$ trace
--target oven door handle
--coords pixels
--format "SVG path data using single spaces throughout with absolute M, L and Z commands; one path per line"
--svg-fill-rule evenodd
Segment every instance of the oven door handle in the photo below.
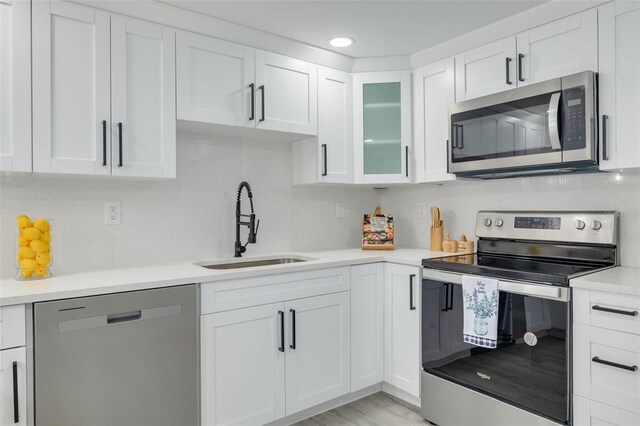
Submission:
M 553 150 L 557 151 L 562 149 L 561 145 L 559 128 L 558 117 L 560 102 L 561 92 L 556 92 L 551 95 L 548 112 L 548 127 L 550 142 Z

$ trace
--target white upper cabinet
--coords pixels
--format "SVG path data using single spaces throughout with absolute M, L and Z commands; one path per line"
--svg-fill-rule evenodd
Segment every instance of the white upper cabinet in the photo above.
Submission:
M 640 144 L 637 139 L 640 132 L 640 3 L 633 1 L 622 1 L 607 4 L 599 8 L 599 87 L 600 137 L 600 169 L 608 170 L 640 167 Z
M 455 61 L 456 101 L 463 101 L 514 88 L 516 87 L 516 64 L 515 60 L 516 54 L 516 37 L 510 37 L 471 50 L 456 56 Z
M 31 31 L 31 6 L 29 0 L 14 0 L 7 4 L 0 1 L 0 171 L 9 171 L 28 172 L 32 171 L 31 128 L 31 57 L 30 53 Z
M 521 86 L 564 76 L 588 70 L 598 72 L 598 21 L 596 8 L 587 11 L 560 19 L 538 27 L 517 36 L 517 85 Z
M 106 13 L 76 4 L 53 0 L 33 2 L 33 170 L 37 172 L 154 177 L 175 177 L 175 83 L 174 32 L 155 25 Z
M 412 106 L 411 101 L 411 73 L 405 71 L 354 74 L 353 86 L 354 122 L 354 183 L 411 183 L 413 171 L 413 153 L 411 147 L 412 134 L 411 123 Z
M 324 67 L 318 67 L 318 163 L 318 181 L 322 182 L 343 183 L 353 183 L 353 99 L 352 76 L 348 73 Z
M 420 68 L 414 72 L 414 140 L 416 163 L 416 182 L 440 182 L 455 179 L 455 175 L 447 173 L 448 139 L 449 135 L 448 128 L 449 117 L 448 112 L 449 105 L 455 102 L 455 80 L 454 57 Z
M 463 101 L 534 83 L 564 76 L 586 70 L 598 71 L 598 24 L 597 11 L 594 9 L 559 19 L 512 37 L 506 38 L 471 50 L 456 56 L 456 101 Z
M 313 135 L 317 134 L 317 66 L 310 63 L 263 51 L 256 51 L 255 58 L 255 97 L 257 122 L 256 127 L 270 130 Z
M 177 119 L 236 126 L 255 127 L 255 103 L 251 95 L 255 93 L 254 72 L 254 50 L 243 46 L 204 36 L 186 32 L 177 32 Z
M 32 3 L 33 23 L 33 172 L 44 172 L 107 175 L 111 172 L 111 157 L 110 140 L 111 136 L 110 99 L 110 14 L 75 4 L 57 1 L 36 1 Z
M 175 91 L 175 32 L 160 26 L 120 16 L 111 16 L 111 60 L 112 174 L 120 176 L 153 177 L 175 177 L 176 152 Z

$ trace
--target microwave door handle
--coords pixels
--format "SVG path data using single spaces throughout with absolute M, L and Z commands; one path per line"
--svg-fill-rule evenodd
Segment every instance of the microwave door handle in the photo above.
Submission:
M 463 125 L 459 125 L 458 127 L 460 132 L 459 145 L 459 149 L 463 150 L 464 148 L 464 140 Z
M 548 127 L 550 142 L 553 150 L 557 151 L 562 149 L 561 145 L 559 129 L 558 117 L 560 102 L 561 93 L 557 92 L 552 94 L 550 100 L 548 113 Z

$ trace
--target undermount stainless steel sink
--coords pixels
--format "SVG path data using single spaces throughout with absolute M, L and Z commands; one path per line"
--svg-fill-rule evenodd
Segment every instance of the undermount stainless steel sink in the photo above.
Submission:
M 279 258 L 271 258 L 233 261 L 229 262 L 197 262 L 196 265 L 209 269 L 221 270 L 245 268 L 264 266 L 288 264 L 308 261 L 313 259 L 295 257 L 283 257 Z

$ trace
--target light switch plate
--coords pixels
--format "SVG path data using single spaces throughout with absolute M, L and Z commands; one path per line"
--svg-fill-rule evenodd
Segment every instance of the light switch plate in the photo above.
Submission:
M 336 203 L 336 218 L 347 218 L 349 217 L 348 204 L 346 203 Z

